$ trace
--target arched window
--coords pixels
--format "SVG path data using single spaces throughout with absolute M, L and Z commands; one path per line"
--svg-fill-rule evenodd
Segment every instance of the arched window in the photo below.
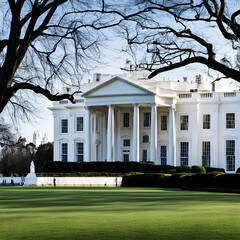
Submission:
M 143 138 L 143 143 L 148 143 L 149 141 L 149 136 L 148 135 L 144 135 Z

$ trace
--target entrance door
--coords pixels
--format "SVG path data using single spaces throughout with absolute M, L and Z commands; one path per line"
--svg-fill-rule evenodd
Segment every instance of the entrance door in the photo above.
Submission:
M 147 162 L 147 150 L 145 149 L 143 149 L 142 154 L 142 160 L 143 162 Z
M 123 156 L 123 161 L 125 162 L 129 162 L 129 154 L 128 153 L 124 153 Z
M 129 158 L 130 152 L 129 150 L 123 150 L 123 161 L 125 162 L 129 162 Z

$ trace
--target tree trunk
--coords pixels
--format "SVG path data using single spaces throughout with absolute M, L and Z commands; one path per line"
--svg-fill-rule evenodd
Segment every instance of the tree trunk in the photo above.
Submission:
M 5 108 L 7 104 L 10 100 L 13 95 L 13 94 L 7 86 L 9 81 L 1 74 L 1 71 L 0 74 L 0 115 L 4 109 Z

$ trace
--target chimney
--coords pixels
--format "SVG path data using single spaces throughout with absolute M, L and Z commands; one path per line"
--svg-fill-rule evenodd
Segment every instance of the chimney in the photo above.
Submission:
M 93 82 L 100 82 L 101 76 L 101 74 L 99 73 L 94 73 L 93 78 Z
M 130 69 L 131 67 L 131 61 L 127 59 L 125 65 L 125 70 L 132 70 Z
M 183 77 L 183 81 L 186 82 L 187 82 L 187 77 Z

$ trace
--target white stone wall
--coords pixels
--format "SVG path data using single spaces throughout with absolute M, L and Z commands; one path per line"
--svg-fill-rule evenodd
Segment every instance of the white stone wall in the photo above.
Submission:
M 14 178 L 10 177 L 0 177 L 0 186 L 2 183 L 4 179 L 6 182 L 6 184 L 10 184 L 11 182 L 11 178 L 12 180 L 13 178 L 14 184 L 19 185 L 21 183 L 21 179 L 23 178 L 19 177 L 12 177 Z
M 112 187 L 121 186 L 122 182 L 122 177 L 55 177 L 57 186 L 105 186 Z M 53 186 L 53 177 L 37 177 L 37 184 L 38 186 L 49 185 Z
M 122 177 L 55 177 L 57 186 L 101 186 L 114 187 L 121 186 L 122 182 Z M 53 177 L 37 177 L 37 186 L 53 186 Z M 8 177 L 0 177 L 0 184 L 1 186 L 3 180 L 6 180 L 6 184 L 8 185 L 11 183 L 11 179 L 13 179 L 15 185 L 20 185 L 22 177 L 12 177 L 14 178 Z

